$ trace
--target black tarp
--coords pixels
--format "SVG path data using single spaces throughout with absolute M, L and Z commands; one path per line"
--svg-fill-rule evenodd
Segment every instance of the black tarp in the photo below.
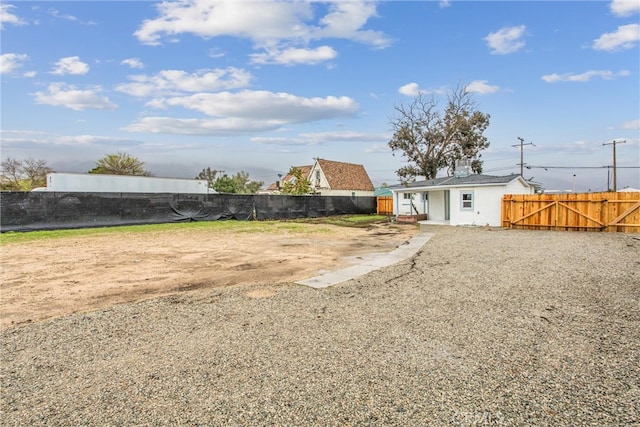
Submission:
M 0 227 L 2 232 L 14 231 L 44 230 L 174 222 L 187 221 L 242 220 L 256 219 L 260 220 L 317 217 L 345 214 L 370 214 L 376 212 L 375 197 L 323 196 L 249 195 L 225 194 L 90 193 L 69 192 L 0 192 Z

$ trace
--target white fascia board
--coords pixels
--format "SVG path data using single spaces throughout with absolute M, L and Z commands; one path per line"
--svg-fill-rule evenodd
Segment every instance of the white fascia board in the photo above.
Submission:
M 418 187 L 413 187 L 405 189 L 400 190 L 396 190 L 392 189 L 392 192 L 404 193 L 408 192 L 429 191 L 441 191 L 453 188 L 468 188 L 477 187 L 500 186 L 506 186 L 513 181 L 505 183 L 493 183 L 475 184 L 469 183 L 465 184 L 449 185 L 436 186 Z

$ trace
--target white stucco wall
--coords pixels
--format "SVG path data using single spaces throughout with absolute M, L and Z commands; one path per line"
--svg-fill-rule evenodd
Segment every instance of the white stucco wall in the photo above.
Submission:
M 476 225 L 480 226 L 488 224 L 491 226 L 499 226 L 501 218 L 501 199 L 505 189 L 505 186 L 494 186 L 490 187 L 466 187 L 451 189 L 451 212 L 450 225 Z M 462 209 L 462 193 L 472 192 L 473 196 L 473 209 Z
M 505 194 L 534 194 L 535 190 L 534 186 L 524 186 L 520 181 L 516 180 L 507 185 L 505 190 Z
M 423 199 L 422 192 L 418 193 L 412 193 L 412 199 L 405 199 L 404 196 L 405 193 L 394 193 L 394 202 L 393 207 L 395 215 L 415 215 L 416 211 L 411 205 L 412 200 L 414 206 L 418 211 L 418 213 L 422 214 L 428 212 L 428 202 Z
M 451 225 L 473 225 L 482 226 L 487 225 L 496 227 L 501 225 L 501 201 L 504 194 L 529 194 L 534 192 L 533 188 L 522 185 L 522 183 L 517 180 L 506 185 L 467 187 L 463 187 L 451 189 Z M 462 209 L 462 192 L 473 192 L 473 210 Z
M 429 191 L 429 201 L 428 220 L 445 221 L 445 191 Z

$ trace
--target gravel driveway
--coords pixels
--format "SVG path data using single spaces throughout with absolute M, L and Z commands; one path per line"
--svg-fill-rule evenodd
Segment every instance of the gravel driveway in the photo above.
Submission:
M 640 239 L 638 235 L 528 231 L 430 226 L 427 230 L 436 234 L 414 258 L 322 291 L 291 284 L 273 284 L 265 276 L 263 284 L 192 292 L 8 329 L 2 332 L 1 402 L 2 426 L 154 426 L 161 425 L 402 426 L 475 425 L 596 426 L 639 425 L 640 409 Z

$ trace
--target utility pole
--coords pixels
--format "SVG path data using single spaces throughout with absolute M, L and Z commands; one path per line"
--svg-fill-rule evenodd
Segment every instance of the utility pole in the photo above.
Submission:
M 610 143 L 603 143 L 603 147 L 605 145 L 612 145 L 613 147 L 613 191 L 616 192 L 617 190 L 617 172 L 616 151 L 616 144 L 626 143 L 626 140 L 622 140 L 616 141 L 615 139 Z
M 520 147 L 520 164 L 519 162 L 520 168 L 520 174 L 523 178 L 523 169 L 525 164 L 524 162 L 524 158 L 523 154 L 524 150 L 524 146 L 527 145 L 536 146 L 531 142 L 524 144 L 524 139 L 520 137 L 516 137 L 520 142 L 519 144 L 513 145 L 511 146 L 514 147 Z

